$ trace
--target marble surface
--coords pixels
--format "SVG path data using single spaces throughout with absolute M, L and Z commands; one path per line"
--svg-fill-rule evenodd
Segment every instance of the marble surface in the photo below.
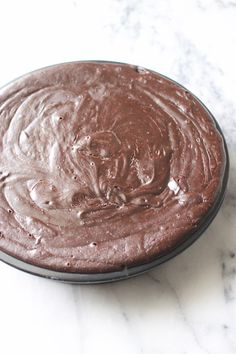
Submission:
M 236 0 L 230 0 L 93 0 L 78 0 L 4 1 L 0 0 L 0 25 L 1 42 L 0 69 L 0 86 L 28 71 L 57 62 L 87 59 L 105 59 L 133 63 L 156 70 L 179 81 L 202 99 L 218 120 L 225 134 L 231 158 L 230 182 L 224 205 L 211 226 L 194 245 L 176 258 L 148 273 L 137 278 L 110 285 L 82 286 L 65 285 L 31 276 L 0 263 L 0 352 L 6 354 L 76 353 L 83 354 L 177 354 L 223 354 L 236 353 L 236 134 L 236 100 L 235 96 L 236 74 Z

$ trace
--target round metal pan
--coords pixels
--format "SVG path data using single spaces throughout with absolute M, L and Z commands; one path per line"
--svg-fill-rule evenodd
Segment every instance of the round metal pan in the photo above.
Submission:
M 217 129 L 222 137 L 224 143 L 226 163 L 225 168 L 221 190 L 220 190 L 213 206 L 205 216 L 196 230 L 185 237 L 183 241 L 167 253 L 160 255 L 155 259 L 147 263 L 129 267 L 126 267 L 117 271 L 98 273 L 80 273 L 56 271 L 31 264 L 18 259 L 0 250 L 0 260 L 18 269 L 34 275 L 67 283 L 76 284 L 92 284 L 113 282 L 130 278 L 141 274 L 152 269 L 153 268 L 174 257 L 186 249 L 201 236 L 211 223 L 218 212 L 223 201 L 227 185 L 229 172 L 229 157 L 226 143 L 222 132 L 217 122 L 213 116 L 201 101 L 196 96 L 191 93 L 199 102 L 209 114 L 214 121 Z M 118 62 L 104 61 L 93 60 L 88 62 L 126 64 Z M 163 75 L 156 73 L 171 81 L 177 85 L 187 90 L 185 87 Z

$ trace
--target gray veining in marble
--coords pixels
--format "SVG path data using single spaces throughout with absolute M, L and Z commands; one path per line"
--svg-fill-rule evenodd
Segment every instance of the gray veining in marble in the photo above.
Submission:
M 231 161 L 230 179 L 225 201 L 218 215 L 211 226 L 193 246 L 171 261 L 140 277 L 114 284 L 91 286 L 76 286 L 60 284 L 30 276 L 0 263 L 1 290 L 0 295 L 0 351 L 5 354 L 73 353 L 86 354 L 190 354 L 236 354 L 236 130 L 236 0 L 99 0 L 43 0 L 39 2 L 10 0 L 0 2 L 1 63 L 0 72 L 0 86 L 27 71 L 53 63 L 81 59 L 103 59 L 134 63 L 160 72 L 180 82 L 198 96 L 207 106 L 216 118 L 223 130 L 228 144 Z

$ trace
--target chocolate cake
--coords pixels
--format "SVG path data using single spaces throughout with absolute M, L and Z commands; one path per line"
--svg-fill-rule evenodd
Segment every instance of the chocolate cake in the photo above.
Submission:
M 225 165 L 225 152 L 222 137 L 208 111 L 189 91 L 163 76 L 139 67 L 124 64 L 93 62 L 76 62 L 57 65 L 39 70 L 24 76 L 4 87 L 0 92 L 0 250 L 26 262 L 49 269 L 71 272 L 107 272 L 148 262 L 172 250 L 199 228 L 212 208 L 221 189 Z

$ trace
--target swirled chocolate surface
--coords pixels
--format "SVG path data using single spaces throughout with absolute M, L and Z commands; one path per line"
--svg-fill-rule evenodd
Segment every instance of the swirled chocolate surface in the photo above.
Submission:
M 22 260 L 44 267 L 59 270 L 90 272 L 108 271 L 145 262 L 172 249 L 198 227 L 213 205 L 221 186 L 225 163 L 225 155 L 221 136 L 208 112 L 188 91 L 164 77 L 141 68 L 122 64 L 86 62 L 58 65 L 36 71 L 21 78 L 0 90 L 0 249 Z

